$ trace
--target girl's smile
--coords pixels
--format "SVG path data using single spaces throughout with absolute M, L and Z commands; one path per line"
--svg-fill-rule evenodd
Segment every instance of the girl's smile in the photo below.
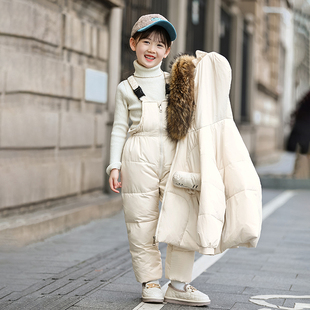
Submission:
M 150 61 L 154 60 L 156 58 L 153 56 L 149 55 L 145 55 L 145 58 Z

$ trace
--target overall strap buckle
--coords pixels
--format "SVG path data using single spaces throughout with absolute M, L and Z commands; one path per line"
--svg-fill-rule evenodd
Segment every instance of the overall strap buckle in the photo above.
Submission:
M 138 84 L 134 77 L 132 76 L 130 76 L 127 80 L 133 91 L 139 100 L 141 100 L 141 98 L 145 96 L 145 95 L 142 89 Z

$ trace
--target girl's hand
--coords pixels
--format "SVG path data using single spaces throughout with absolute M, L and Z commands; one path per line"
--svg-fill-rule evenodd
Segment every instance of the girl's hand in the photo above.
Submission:
M 109 182 L 109 183 L 111 190 L 117 193 L 119 193 L 119 191 L 115 189 L 122 187 L 121 182 L 118 182 L 119 176 L 119 170 L 117 169 L 112 169 L 110 173 Z

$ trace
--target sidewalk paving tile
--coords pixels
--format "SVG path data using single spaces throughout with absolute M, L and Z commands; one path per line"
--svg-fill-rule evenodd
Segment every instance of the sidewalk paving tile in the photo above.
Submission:
M 237 304 L 236 302 L 232 308 L 228 308 L 231 310 L 257 310 L 259 306 L 249 303 L 250 302 L 244 303 L 240 303 L 238 302 Z
M 66 295 L 74 291 L 78 288 L 86 284 L 87 282 L 81 279 L 77 281 L 70 281 L 65 285 L 61 287 L 58 287 L 58 289 L 54 291 L 53 290 L 53 295 L 57 294 L 60 295 Z
M 102 290 L 107 291 L 123 292 L 132 293 L 136 293 L 140 291 L 141 291 L 141 284 L 137 282 L 136 283 L 128 284 L 118 284 L 114 282 L 112 283 L 110 283 L 102 288 Z
M 97 290 L 96 294 L 92 294 L 91 296 L 84 298 L 76 304 L 76 306 L 89 307 L 95 307 L 107 310 L 118 310 L 122 309 L 127 310 L 131 310 L 137 305 L 141 302 L 140 297 L 140 292 L 135 293 L 121 292 L 102 291 L 98 292 Z
M 284 300 L 283 306 L 287 307 L 294 308 L 295 303 L 305 303 L 310 304 L 310 298 L 308 299 L 294 299 L 288 298 Z
M 307 291 L 308 291 L 308 295 L 310 295 L 310 280 L 306 281 L 302 282 L 304 283 L 293 284 L 290 289 L 290 291 L 294 292 Z

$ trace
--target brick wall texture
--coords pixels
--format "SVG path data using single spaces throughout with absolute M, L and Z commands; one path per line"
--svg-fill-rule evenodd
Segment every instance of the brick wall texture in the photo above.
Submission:
M 74 195 L 79 195 L 102 189 L 104 185 L 104 171 L 102 155 L 106 146 L 106 129 L 107 109 L 105 104 L 84 101 L 85 69 L 89 68 L 106 72 L 107 70 L 109 36 L 108 23 L 110 8 L 104 1 L 60 0 L 0 0 L 0 209 L 2 213 L 13 208 L 30 205 Z

